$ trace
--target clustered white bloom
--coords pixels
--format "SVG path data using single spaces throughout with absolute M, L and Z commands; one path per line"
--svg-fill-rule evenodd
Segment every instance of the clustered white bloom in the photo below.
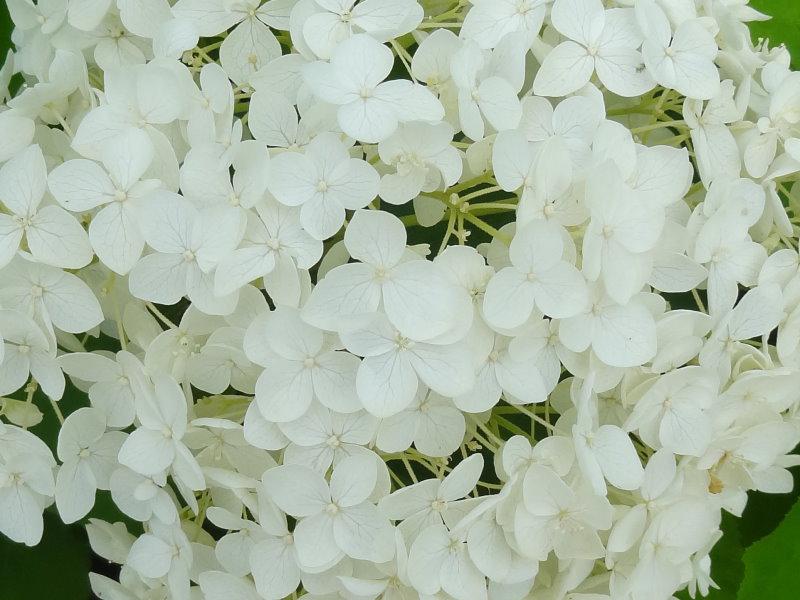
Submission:
M 91 516 L 97 493 L 107 493 L 135 528 L 91 518 L 86 526 L 94 552 L 121 567 L 118 580 L 92 573 L 91 586 L 101 599 L 243 600 L 316 599 L 668 600 L 678 589 L 707 595 L 722 510 L 741 516 L 749 491 L 788 492 L 800 433 L 800 194 L 800 75 L 790 71 L 787 50 L 751 42 L 747 22 L 765 17 L 737 0 L 9 0 L 16 44 L 0 74 L 0 430 L 0 533 L 31 546 L 41 541 L 44 509 L 52 504 L 67 524 Z M 53 450 L 35 434 L 45 413 L 62 424 Z M 86 402 L 62 412 L 66 389 Z

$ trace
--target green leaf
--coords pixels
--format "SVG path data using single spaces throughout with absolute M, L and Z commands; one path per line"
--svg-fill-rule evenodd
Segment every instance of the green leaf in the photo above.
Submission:
M 83 600 L 92 597 L 89 590 L 88 574 L 90 567 L 89 549 L 85 541 L 85 533 L 81 527 L 64 525 L 58 517 L 47 511 L 44 515 L 44 534 L 42 540 L 38 546 L 30 548 L 20 544 L 16 544 L 1 536 L 0 537 L 0 597 L 10 600 L 41 600 L 48 599 Z
M 785 43 L 793 58 L 792 63 L 795 69 L 800 65 L 800 37 L 796 34 L 800 28 L 800 3 L 795 0 L 752 0 L 749 5 L 765 14 L 772 16 L 772 20 L 761 22 L 754 22 L 750 24 L 754 39 L 763 38 L 769 38 L 771 46 L 776 46 L 781 43 Z
M 778 527 L 784 517 L 800 497 L 800 483 L 797 470 L 792 468 L 794 479 L 794 487 L 792 492 L 787 494 L 769 494 L 761 492 L 749 492 L 747 505 L 743 514 L 739 528 L 740 532 L 742 545 L 748 547 L 759 540 L 768 535 Z M 800 452 L 800 448 L 796 448 L 792 453 L 796 454 Z
M 743 557 L 745 567 L 744 578 L 737 600 L 794 600 L 800 597 L 800 577 L 798 577 L 798 567 L 800 560 L 800 502 L 797 502 L 774 532 L 755 543 L 746 550 Z
M 8 12 L 7 6 L 5 2 L 0 2 L 0 64 L 4 63 L 6 52 L 11 46 L 11 42 L 10 38 L 13 25 Z

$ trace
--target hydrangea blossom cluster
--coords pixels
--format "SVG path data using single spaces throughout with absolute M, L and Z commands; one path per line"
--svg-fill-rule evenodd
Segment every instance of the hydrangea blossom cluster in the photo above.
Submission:
M 740 0 L 9 0 L 16 46 L 0 72 L 0 444 L 0 533 L 32 546 L 43 534 L 43 511 L 52 505 L 66 524 L 84 520 L 94 552 L 119 567 L 119 576 L 89 575 L 97 596 L 117 600 L 439 599 L 472 600 L 668 600 L 678 589 L 705 596 L 713 585 L 710 551 L 720 538 L 721 511 L 742 515 L 749 491 L 788 492 L 800 436 L 800 263 L 797 236 L 800 212 L 800 82 L 785 48 L 751 43 L 747 22 L 766 18 Z M 92 516 L 97 494 L 109 494 L 125 521 L 107 522 Z M 42 419 L 61 421 L 57 442 L 50 447 L 37 435 Z M 62 410 L 65 389 L 83 399 L 79 409 Z

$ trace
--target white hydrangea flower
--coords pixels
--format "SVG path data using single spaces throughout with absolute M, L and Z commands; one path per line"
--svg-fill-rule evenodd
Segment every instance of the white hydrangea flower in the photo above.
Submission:
M 264 484 L 275 503 L 284 511 L 300 519 L 293 533 L 300 563 L 304 569 L 319 571 L 333 566 L 344 556 L 380 563 L 390 561 L 394 552 L 394 540 L 390 523 L 368 499 L 375 487 L 377 474 L 374 461 L 370 458 L 354 456 L 343 460 L 335 467 L 329 483 L 318 473 L 306 467 L 291 465 L 276 467 L 264 473 Z
M 583 87 L 595 72 L 602 83 L 613 93 L 627 97 L 640 96 L 654 87 L 654 82 L 644 68 L 642 56 L 638 50 L 643 41 L 632 9 L 619 9 L 605 10 L 600 0 L 555 0 L 551 15 L 553 25 L 567 40 L 555 47 L 546 57 L 534 81 L 534 92 L 544 96 L 565 96 Z
M 331 410 L 346 413 L 360 409 L 356 394 L 356 373 L 359 363 L 358 358 L 346 352 L 338 351 L 326 343 L 323 332 L 301 321 L 296 310 L 286 307 L 282 307 L 270 314 L 260 335 L 267 346 L 265 352 L 271 354 L 256 385 L 256 401 L 265 418 L 275 422 L 290 422 L 300 417 L 309 409 L 314 398 Z
M 400 126 L 394 134 L 380 143 L 378 149 L 381 159 L 385 164 L 396 168 L 396 172 L 382 175 L 379 194 L 382 199 L 392 204 L 404 204 L 419 196 L 421 192 L 431 192 L 441 188 L 446 188 L 456 183 L 462 174 L 462 161 L 457 149 L 450 145 L 454 133 L 451 127 L 445 123 L 431 125 L 421 122 L 411 122 Z
M 560 559 L 575 558 L 594 558 L 604 555 L 605 551 L 598 532 L 611 528 L 611 505 L 605 497 L 596 495 L 581 485 L 569 486 L 547 466 L 531 465 L 525 475 L 523 493 L 524 502 L 516 514 L 514 528 L 517 543 L 523 554 L 540 559 L 552 550 Z
M 414 0 L 313 0 L 318 7 L 318 11 L 307 17 L 302 26 L 302 34 L 305 42 L 318 58 L 325 59 L 330 58 L 337 45 L 354 34 L 364 32 L 382 42 L 401 36 L 415 29 L 423 19 L 423 8 Z
M 538 33 L 543 23 L 546 11 L 546 0 L 471 0 L 472 7 L 466 15 L 461 31 L 461 36 L 466 39 L 472 39 L 483 48 L 494 48 L 507 34 L 521 31 L 527 33 L 531 38 Z
M 140 257 L 145 244 L 139 221 L 141 212 L 147 209 L 147 199 L 152 191 L 161 185 L 157 180 L 139 180 L 151 164 L 153 156 L 152 146 L 145 133 L 138 130 L 122 137 L 118 144 L 112 143 L 102 158 L 106 171 L 95 163 L 85 159 L 75 159 L 64 163 L 52 171 L 48 178 L 48 187 L 60 205 L 73 212 L 82 213 L 103 206 L 92 219 L 89 228 L 89 239 L 95 252 L 103 263 L 115 272 L 122 274 L 129 272 Z
M 190 490 L 199 490 L 204 488 L 204 476 L 196 460 L 182 441 L 187 429 L 186 403 L 184 394 L 176 382 L 166 375 L 156 376 L 152 390 L 147 384 L 135 392 L 136 413 L 141 425 L 123 443 L 119 453 L 119 463 L 142 475 L 154 476 L 168 470 Z
M 649 73 L 658 83 L 668 88 L 675 89 L 690 98 L 709 101 L 719 91 L 720 79 L 719 73 L 713 62 L 717 55 L 718 48 L 711 33 L 704 27 L 702 22 L 696 19 L 688 19 L 684 21 L 673 30 L 669 20 L 662 8 L 652 0 L 640 0 L 636 5 L 636 15 L 643 34 L 642 54 Z
M 358 211 L 345 232 L 345 245 L 351 256 L 361 262 L 342 265 L 332 270 L 318 283 L 303 310 L 303 318 L 318 327 L 333 331 L 342 331 L 360 323 L 366 323 L 381 306 L 389 320 L 403 335 L 418 341 L 431 340 L 446 333 L 458 324 L 458 318 L 464 315 L 468 298 L 455 287 L 438 277 L 438 270 L 435 265 L 413 254 L 409 256 L 406 247 L 406 233 L 400 221 L 389 213 L 374 211 Z
M 394 132 L 400 122 L 419 120 L 435 122 L 443 117 L 444 111 L 439 101 L 423 86 L 404 80 L 385 81 L 392 68 L 393 56 L 390 50 L 367 34 L 358 34 L 339 44 L 332 54 L 329 63 L 319 61 L 309 64 L 304 70 L 305 81 L 320 99 L 338 106 L 338 123 L 344 133 L 357 140 L 372 143 L 384 140 Z
M 82 408 L 70 414 L 59 432 L 58 447 L 58 457 L 63 463 L 58 471 L 55 484 L 55 501 L 62 519 L 68 523 L 76 521 L 86 515 L 94 505 L 96 489 L 108 489 L 111 473 L 115 468 L 118 451 L 128 435 L 118 431 L 106 431 L 106 420 L 102 412 L 93 408 Z
M 11 310 L 0 310 L 0 329 L 3 333 L 3 358 L 0 364 L 0 394 L 10 394 L 25 385 L 31 373 L 46 394 L 55 400 L 61 399 L 65 386 L 63 373 L 56 359 L 54 346 L 36 322 L 20 312 Z
M 201 212 L 181 196 L 164 194 L 146 215 L 145 239 L 156 252 L 143 256 L 131 270 L 129 282 L 132 295 L 142 299 L 167 304 L 175 304 L 184 296 L 188 296 L 212 314 L 229 314 L 235 307 L 237 296 L 233 293 L 219 297 L 214 294 L 214 283 L 213 272 L 221 260 L 236 247 L 243 236 L 245 227 L 243 215 L 239 211 L 211 208 Z
M 55 462 L 51 453 L 47 446 L 33 434 L 23 429 L 3 423 L 0 427 L 0 487 L 0 531 L 11 539 L 32 546 L 38 544 L 43 534 L 43 510 L 51 504 L 55 491 L 54 472 Z
M 586 283 L 578 270 L 571 264 L 563 259 L 564 243 L 561 227 L 549 221 L 535 220 L 516 234 L 509 249 L 511 265 L 500 270 L 489 282 L 484 299 L 484 313 L 489 323 L 506 328 L 518 327 L 528 320 L 535 307 L 547 316 L 562 318 L 573 316 L 581 312 L 588 304 L 588 291 Z
M 279 155 L 272 161 L 273 174 L 269 183 L 269 189 L 278 201 L 287 206 L 300 206 L 300 221 L 304 229 L 317 240 L 324 240 L 333 236 L 342 226 L 345 220 L 345 209 L 352 210 L 364 208 L 377 195 L 379 180 L 377 172 L 363 160 L 351 158 L 345 146 L 332 134 L 323 134 L 310 141 L 303 154 L 288 151 Z
M 74 217 L 60 207 L 51 205 L 40 206 L 47 188 L 47 172 L 44 158 L 38 145 L 32 145 L 0 167 L 0 198 L 12 215 L 0 214 L 0 267 L 7 265 L 17 253 L 23 236 L 32 255 L 39 262 L 63 268 L 80 268 L 91 262 L 92 254 L 85 231 Z

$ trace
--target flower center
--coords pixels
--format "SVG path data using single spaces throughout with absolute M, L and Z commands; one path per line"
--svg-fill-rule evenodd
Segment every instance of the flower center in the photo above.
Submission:
M 395 338 L 395 343 L 399 350 L 408 350 L 414 346 L 414 341 L 402 336 L 398 333 Z

